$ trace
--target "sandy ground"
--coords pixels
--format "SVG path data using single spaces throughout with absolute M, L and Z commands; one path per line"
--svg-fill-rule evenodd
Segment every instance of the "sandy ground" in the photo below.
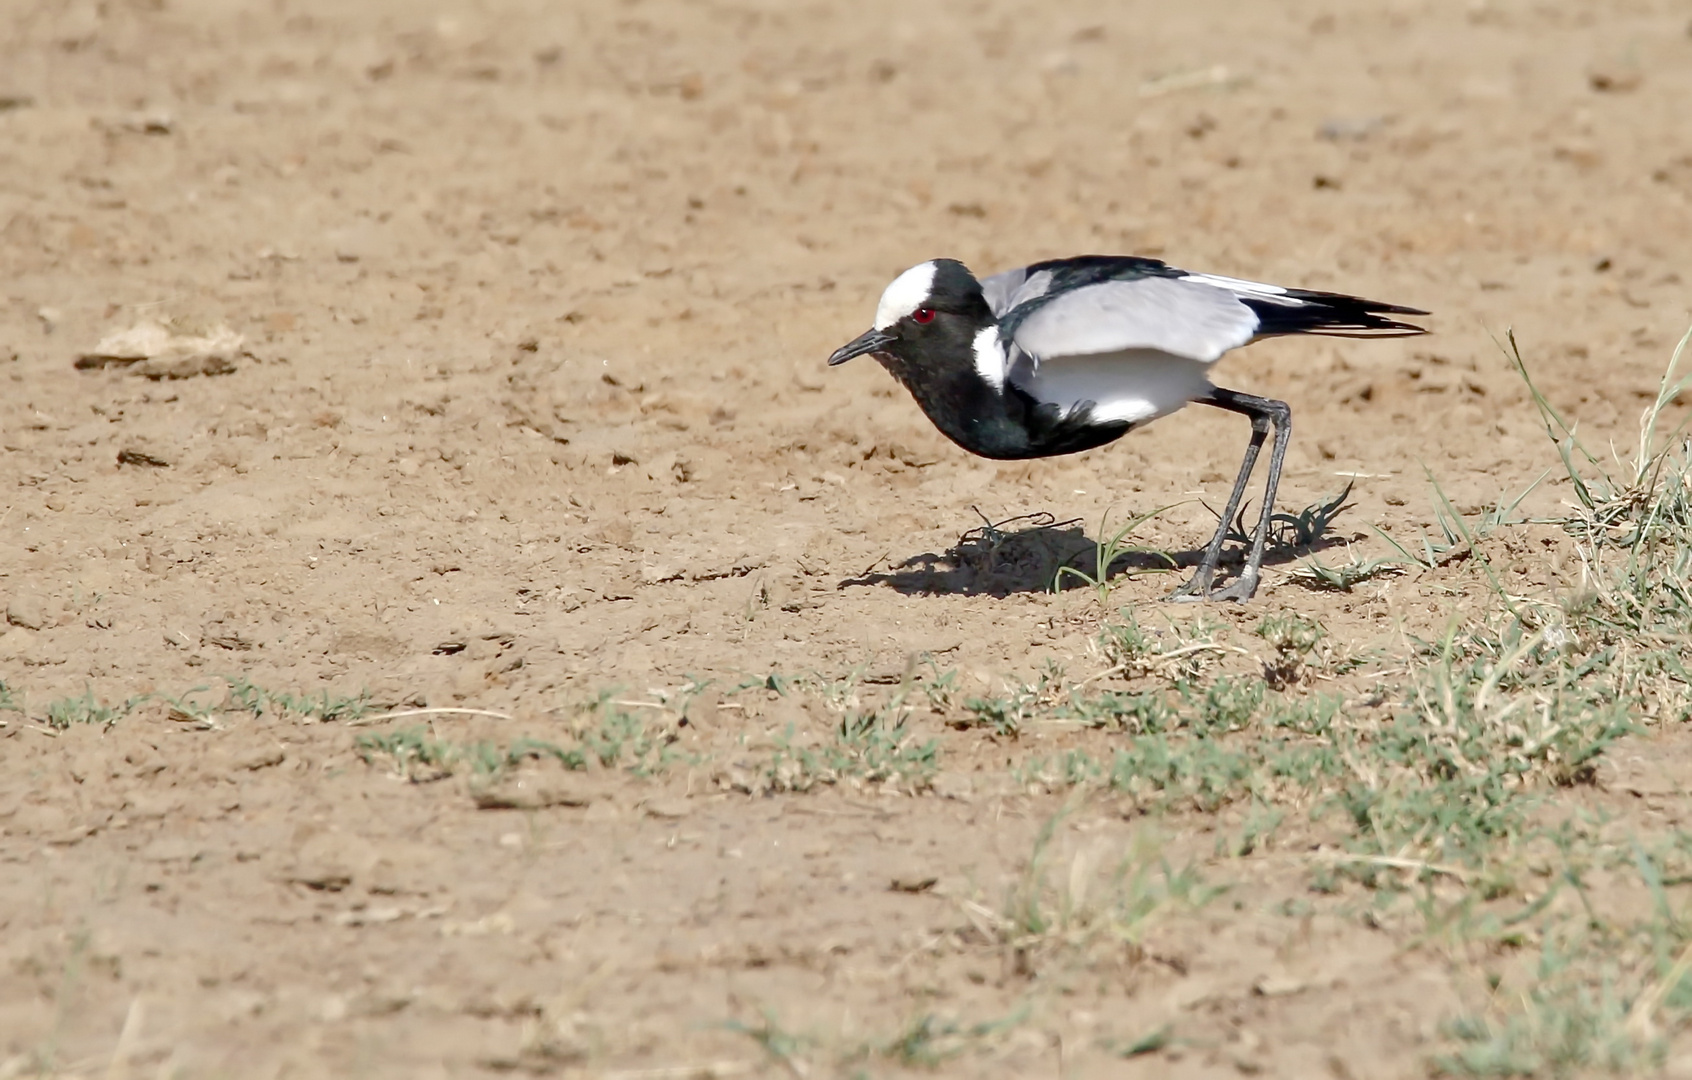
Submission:
M 946 734 L 950 781 L 917 798 L 893 783 L 766 795 L 736 778 L 734 759 L 810 713 L 757 681 L 807 675 L 889 685 L 920 656 L 982 693 L 1060 662 L 1084 674 L 1100 607 L 1086 589 L 1052 596 L 1041 573 L 945 558 L 967 529 L 1036 512 L 1086 528 L 1177 502 L 1141 535 L 1180 551 L 1202 542 L 1246 438 L 1239 418 L 1194 409 L 1087 455 L 1022 465 L 976 461 L 947 444 L 873 363 L 824 369 L 827 352 L 865 328 L 884 282 L 914 261 L 949 254 L 981 272 L 1083 250 L 1151 254 L 1191 268 L 1429 307 L 1435 337 L 1387 342 L 1274 341 L 1229 357 L 1218 381 L 1291 402 L 1297 424 L 1282 493 L 1293 510 L 1357 484 L 1338 538 L 1427 527 L 1426 467 L 1465 509 L 1519 489 L 1554 461 L 1497 340 L 1512 326 L 1549 396 L 1593 431 L 1627 438 L 1689 316 L 1686 253 L 1692 249 L 1692 46 L 1684 3 L 1430 0 L 1383 3 L 677 3 L 11 0 L 0 16 L 0 676 L 18 701 L 0 736 L 0 1075 L 441 1076 L 516 1070 L 653 1077 L 785 1073 L 770 1016 L 842 1061 L 930 1010 L 1008 1031 L 960 1071 L 972 1075 L 1415 1075 L 1460 994 L 1440 967 L 1352 919 L 1259 911 L 1254 894 L 1298 894 L 1299 867 L 1270 859 L 1227 870 L 1240 888 L 1133 958 L 1033 982 L 970 941 L 969 901 L 1001 895 L 1060 802 L 1012 782 L 1013 749 L 977 733 Z M 465 740 L 563 731 L 603 691 L 667 717 L 692 763 L 647 779 L 593 770 L 540 810 L 479 811 L 460 780 L 409 784 L 354 754 L 354 738 L 404 723 L 309 723 L 281 708 L 209 719 L 151 698 L 113 727 L 37 723 L 48 702 L 222 695 L 229 678 L 281 694 L 507 715 L 428 714 L 437 736 Z M 1202 613 L 1225 623 L 1296 608 L 1356 642 L 1448 618 L 1462 596 L 1404 583 L 1339 597 L 1298 588 L 1279 563 L 1253 609 Z M 1098 805 L 1079 812 L 1059 843 L 1127 850 L 1154 832 L 1169 858 L 1208 859 L 1227 820 L 1194 813 L 1149 823 Z M 75 365 L 109 335 L 151 323 L 222 340 L 214 362 Z M 1125 1060 L 1099 1049 L 1174 1023 L 1186 1047 Z M 1112 602 L 1152 604 L 1173 582 L 1154 576 L 1120 585 Z

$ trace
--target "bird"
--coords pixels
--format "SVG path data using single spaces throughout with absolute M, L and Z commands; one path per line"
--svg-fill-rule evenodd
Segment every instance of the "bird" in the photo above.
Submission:
M 870 354 L 904 387 L 938 430 L 965 451 L 997 461 L 1060 456 L 1096 448 L 1195 402 L 1249 417 L 1251 436 L 1216 532 L 1203 550 L 1191 577 L 1167 598 L 1177 601 L 1245 601 L 1254 597 L 1291 427 L 1291 409 L 1285 402 L 1219 387 L 1210 381 L 1209 370 L 1226 352 L 1263 338 L 1303 334 L 1336 337 L 1405 337 L 1426 333 L 1425 328 L 1390 316 L 1425 316 L 1430 312 L 1338 293 L 1292 288 L 1178 269 L 1158 259 L 1124 255 L 1085 255 L 1038 262 L 978 280 L 962 261 L 936 257 L 895 276 L 879 298 L 872 328 L 838 349 L 826 361 L 830 367 Z M 1224 586 L 1216 584 L 1221 553 L 1264 443 L 1274 432 L 1262 507 L 1240 572 Z

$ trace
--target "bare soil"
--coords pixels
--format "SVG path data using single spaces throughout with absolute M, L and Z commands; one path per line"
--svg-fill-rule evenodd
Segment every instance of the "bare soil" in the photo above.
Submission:
M 757 769 L 786 733 L 831 722 L 816 700 L 767 688 L 804 675 L 888 690 L 913 670 L 956 670 L 960 695 L 994 693 L 1055 663 L 1080 676 L 1105 668 L 1092 644 L 1101 617 L 1130 604 L 1152 620 L 1249 625 L 1266 612 L 1297 610 L 1353 649 L 1439 628 L 1475 599 L 1473 575 L 1398 577 L 1343 595 L 1301 588 L 1282 557 L 1249 607 L 1162 609 L 1168 574 L 1051 594 L 1051 564 L 956 550 L 985 521 L 1051 514 L 1061 556 L 1083 552 L 1101 523 L 1177 503 L 1137 537 L 1182 552 L 1206 539 L 1247 435 L 1239 418 L 1195 409 L 1073 459 L 997 465 L 958 452 L 871 362 L 827 371 L 822 359 L 866 326 L 882 285 L 910 263 L 947 254 L 982 272 L 1078 251 L 1138 252 L 1202 270 L 1429 307 L 1436 336 L 1399 342 L 1273 341 L 1229 357 L 1218 381 L 1292 403 L 1296 427 L 1281 499 L 1293 511 L 1356 485 L 1324 558 L 1386 552 L 1368 524 L 1409 539 L 1432 526 L 1425 468 L 1462 509 L 1488 505 L 1556 462 L 1499 341 L 1512 326 L 1543 389 L 1588 431 L 1627 441 L 1689 316 L 1686 252 L 1692 251 L 1692 49 L 1686 5 L 1663 0 L 1245 4 L 604 2 L 12 0 L 0 15 L 0 673 L 25 710 L 0 714 L 0 1075 L 469 1076 L 491 1071 L 665 1077 L 931 1068 L 963 1075 L 1419 1075 L 1466 991 L 1442 952 L 1328 907 L 1286 914 L 1309 891 L 1298 829 L 1260 858 L 1220 854 L 1241 812 L 1144 814 L 1107 796 L 1072 804 L 1018 780 L 1017 764 L 1067 736 L 953 731 L 922 709 L 943 757 L 932 785 L 841 781 L 778 793 Z M 1044 827 L 1067 804 L 1053 865 L 1153 846 L 1228 892 L 1118 949 L 1032 962 L 986 942 Z M 355 752 L 359 736 L 420 726 L 442 741 L 560 739 L 603 692 L 668 729 L 675 760 L 662 769 L 534 772 L 549 788 L 481 809 L 465 776 L 418 784 Z M 1672 745 L 1617 758 L 1659 778 L 1581 795 L 1625 822 L 1685 814 Z M 137 363 L 85 361 L 108 335 L 151 323 L 240 342 Z M 196 711 L 233 684 L 325 702 L 365 695 L 363 719 L 314 722 L 299 709 Z M 137 703 L 116 724 L 47 725 L 48 704 Z M 1513 586 L 1550 581 L 1524 540 Z M 1163 1030 L 1163 1049 L 1125 1058 L 1118 1051 Z

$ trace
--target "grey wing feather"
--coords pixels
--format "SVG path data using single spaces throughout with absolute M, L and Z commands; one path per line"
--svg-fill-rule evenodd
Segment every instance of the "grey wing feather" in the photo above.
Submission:
M 1011 318 L 1013 343 L 1030 356 L 1041 359 L 1107 353 L 1136 349 L 1153 349 L 1205 363 L 1213 362 L 1227 351 L 1251 341 L 1259 326 L 1258 315 L 1229 291 L 1211 285 L 1163 277 L 1148 277 L 1083 286 L 1035 306 L 1023 319 Z M 1033 280 L 1023 282 L 1015 292 L 1027 292 Z M 1044 293 L 1044 287 L 1034 297 L 1018 298 L 1019 304 Z
M 980 284 L 986 301 L 995 317 L 1002 317 L 1019 305 L 1044 295 L 1049 288 L 1052 280 L 1052 274 L 1048 271 L 1038 271 L 1030 277 L 1025 267 L 990 276 L 982 280 Z
M 1010 297 L 1026 278 L 1026 269 L 1019 268 L 990 276 L 981 280 L 981 286 L 984 297 L 992 313 L 997 317 L 1003 316 L 1013 306 L 1010 302 Z

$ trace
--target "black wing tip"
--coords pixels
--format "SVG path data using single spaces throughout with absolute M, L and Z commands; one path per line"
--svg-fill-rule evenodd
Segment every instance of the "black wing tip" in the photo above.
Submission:
M 1363 301 L 1370 313 L 1411 315 L 1416 316 L 1431 316 L 1432 312 L 1425 310 L 1406 306 L 1385 304 L 1372 301 Z
M 1382 328 L 1400 335 L 1411 336 L 1429 333 L 1428 329 L 1420 325 L 1392 320 L 1382 320 L 1386 325 Z M 1405 314 L 1427 315 L 1432 313 L 1416 311 L 1410 311 Z
M 1259 336 L 1302 334 L 1337 337 L 1408 337 L 1429 333 L 1425 327 L 1385 317 L 1389 315 L 1430 316 L 1430 312 L 1409 306 L 1384 303 L 1350 295 L 1302 290 L 1289 290 L 1285 297 L 1296 304 L 1275 303 L 1275 298 L 1240 297 L 1241 301 L 1254 311 L 1260 319 Z

